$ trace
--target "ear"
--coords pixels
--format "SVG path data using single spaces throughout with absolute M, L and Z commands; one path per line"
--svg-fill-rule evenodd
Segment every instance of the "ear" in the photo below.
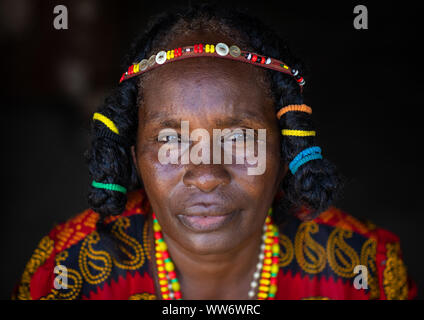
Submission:
M 278 175 L 278 186 L 280 186 L 289 169 L 287 164 L 285 162 L 282 166 L 281 164 Z
M 275 188 L 275 194 L 274 201 L 277 201 L 284 196 L 284 193 L 281 187 L 282 182 L 288 171 L 288 165 L 284 163 L 280 166 L 278 171 L 276 183 Z
M 137 162 L 137 159 L 136 152 L 134 144 L 130 149 L 131 149 L 131 153 L 132 159 L 138 173 L 138 175 L 140 174 Z

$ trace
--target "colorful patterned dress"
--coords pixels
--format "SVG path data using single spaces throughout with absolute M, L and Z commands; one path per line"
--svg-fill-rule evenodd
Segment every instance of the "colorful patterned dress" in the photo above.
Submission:
M 157 299 L 151 269 L 152 249 L 147 240 L 147 215 L 149 204 L 143 190 L 137 190 L 129 194 L 126 210 L 120 215 L 106 219 L 105 231 L 96 228 L 99 215 L 90 209 L 86 210 L 65 223 L 58 225 L 46 236 L 42 239 L 26 266 L 22 276 L 12 295 L 13 299 Z M 410 299 L 415 298 L 417 289 L 413 281 L 408 277 L 397 236 L 368 222 L 363 222 L 333 207 L 314 220 L 305 223 L 293 216 L 280 230 L 280 270 L 277 277 L 278 285 L 276 299 Z M 59 273 L 57 266 L 65 266 L 67 277 L 66 289 L 62 288 L 56 289 L 54 283 Z M 359 265 L 365 266 L 367 271 L 367 283 L 362 282 L 362 288 L 355 285 L 355 277 L 362 273 L 354 269 Z

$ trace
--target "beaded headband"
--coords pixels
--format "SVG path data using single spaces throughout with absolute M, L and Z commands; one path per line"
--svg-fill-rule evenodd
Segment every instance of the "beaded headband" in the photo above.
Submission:
M 264 56 L 251 52 L 241 50 L 238 46 L 234 45 L 228 47 L 228 45 L 224 43 L 219 43 L 215 45 L 211 44 L 197 44 L 190 46 L 181 47 L 165 51 L 161 51 L 153 55 L 148 59 L 142 59 L 139 63 L 135 63 L 129 67 L 127 71 L 123 74 L 120 80 L 120 83 L 126 80 L 139 75 L 168 63 L 189 58 L 204 56 L 229 59 L 243 62 L 270 69 L 284 73 L 294 77 L 302 91 L 305 81 L 296 69 L 293 69 L 280 60 Z

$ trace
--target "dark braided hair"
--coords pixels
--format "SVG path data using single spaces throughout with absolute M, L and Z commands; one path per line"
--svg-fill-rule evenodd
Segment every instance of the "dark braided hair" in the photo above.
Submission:
M 131 64 L 148 58 L 153 54 L 166 48 L 171 39 L 180 34 L 205 28 L 230 37 L 243 49 L 282 60 L 302 74 L 303 66 L 290 52 L 285 42 L 272 30 L 260 21 L 238 10 L 231 10 L 208 4 L 199 4 L 172 12 L 162 13 L 153 17 L 149 22 L 145 31 L 133 43 L 125 59 L 123 72 Z M 123 81 L 117 86 L 98 111 L 113 121 L 119 129 L 120 136 L 126 139 L 127 144 L 98 133 L 105 129 L 104 124 L 95 120 L 92 125 L 92 144 L 86 154 L 91 178 L 97 182 L 119 184 L 131 190 L 142 187 L 131 154 L 129 145 L 135 145 L 138 122 L 138 107 L 143 97 L 142 87 L 143 75 Z M 340 186 L 340 177 L 333 165 L 327 159 L 319 159 L 303 164 L 293 176 L 289 171 L 283 180 L 281 187 L 283 195 L 274 205 L 274 216 L 277 223 L 289 212 L 302 207 L 310 210 L 309 218 L 313 218 L 331 205 L 335 198 Z M 280 72 L 265 69 L 264 72 L 270 89 L 269 93 L 275 101 L 275 112 L 290 104 L 303 104 L 303 98 L 299 86 L 294 78 Z M 102 217 L 119 214 L 125 209 L 126 197 L 125 193 L 91 187 L 88 199 L 92 209 L 101 214 Z M 315 144 L 315 137 L 283 136 L 282 141 L 282 161 L 288 163 L 301 151 Z M 280 129 L 313 130 L 311 115 L 303 112 L 287 112 L 278 120 Z

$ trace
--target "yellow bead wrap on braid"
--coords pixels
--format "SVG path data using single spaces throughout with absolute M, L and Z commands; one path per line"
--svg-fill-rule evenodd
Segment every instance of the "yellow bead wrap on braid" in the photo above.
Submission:
M 93 120 L 97 120 L 101 122 L 105 125 L 113 132 L 119 135 L 119 131 L 115 124 L 114 124 L 112 120 L 111 120 L 105 116 L 99 113 L 94 113 L 93 118 Z
M 314 131 L 296 130 L 283 129 L 281 132 L 282 132 L 282 135 L 289 136 L 297 136 L 301 137 L 310 136 L 315 136 L 316 134 L 316 132 Z

